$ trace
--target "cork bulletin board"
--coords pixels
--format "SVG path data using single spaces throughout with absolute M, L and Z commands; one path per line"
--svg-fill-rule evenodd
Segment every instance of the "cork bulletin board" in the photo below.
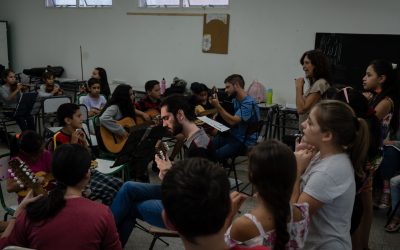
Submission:
M 205 53 L 228 54 L 229 30 L 229 26 L 230 14 L 205 14 L 203 20 L 203 32 L 202 51 Z

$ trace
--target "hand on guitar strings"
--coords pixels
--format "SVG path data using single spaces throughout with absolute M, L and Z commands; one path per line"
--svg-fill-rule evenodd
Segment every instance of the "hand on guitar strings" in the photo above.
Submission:
M 160 158 L 158 154 L 156 154 L 155 157 L 155 161 L 160 171 L 159 173 L 159 177 L 162 181 L 165 175 L 172 166 L 172 162 L 170 161 L 168 157 L 165 157 L 165 160 Z

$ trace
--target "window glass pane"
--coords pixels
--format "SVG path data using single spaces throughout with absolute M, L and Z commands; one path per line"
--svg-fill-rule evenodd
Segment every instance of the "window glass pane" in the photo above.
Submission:
M 148 0 L 146 1 L 148 6 L 157 6 L 170 5 L 179 6 L 180 4 L 180 0 Z
M 112 0 L 80 0 L 80 6 L 112 6 Z
M 229 5 L 229 0 L 183 0 L 184 7 L 195 6 L 208 6 L 212 5 L 217 6 L 225 6 Z
M 76 6 L 76 0 L 53 0 L 49 2 L 53 2 L 55 6 Z

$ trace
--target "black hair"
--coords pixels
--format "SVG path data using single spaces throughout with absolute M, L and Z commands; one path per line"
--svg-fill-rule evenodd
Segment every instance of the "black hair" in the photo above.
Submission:
M 311 62 L 311 63 L 314 67 L 313 74 L 313 78 L 309 79 L 311 85 L 316 81 L 320 79 L 324 79 L 329 83 L 331 80 L 331 74 L 330 65 L 328 61 L 328 59 L 322 51 L 318 49 L 314 50 L 306 51 L 302 56 L 300 60 L 300 64 L 302 65 L 304 64 L 304 60 L 306 56 Z
M 75 115 L 76 111 L 80 109 L 78 105 L 73 103 L 65 103 L 61 105 L 60 105 L 58 109 L 57 110 L 57 120 L 59 121 L 59 125 L 64 127 L 66 125 L 65 120 L 65 118 L 71 118 L 72 120 L 74 113 Z
M 292 150 L 286 145 L 276 140 L 269 140 L 259 144 L 252 149 L 249 156 L 249 181 L 253 184 L 265 206 L 272 211 L 274 221 L 276 236 L 274 247 L 275 250 L 286 249 L 285 246 L 289 240 L 290 236 L 287 230 L 287 224 L 290 217 L 290 201 L 297 174 L 296 159 Z
M 105 107 L 102 112 L 104 112 L 109 106 L 113 105 L 117 105 L 123 116 L 124 117 L 128 117 L 135 118 L 135 111 L 133 103 L 129 93 L 132 88 L 130 85 L 124 84 L 119 84 L 115 89 L 110 99 L 107 103 Z
M 53 77 L 54 79 L 54 73 L 50 71 L 45 71 L 42 76 L 43 81 L 44 81 Z
M 230 203 L 230 185 L 226 175 L 225 171 L 208 160 L 203 158 L 190 158 L 175 163 L 165 176 L 162 183 L 161 190 L 162 202 L 168 218 L 173 225 L 182 236 L 189 241 L 196 244 L 195 238 L 201 236 L 206 236 L 214 234 L 220 231 L 224 225 L 231 208 Z
M 108 80 L 107 74 L 104 68 L 98 67 L 96 67 L 95 70 L 97 70 L 99 72 L 101 89 L 100 87 L 101 92 L 100 93 L 105 95 L 107 100 L 111 93 L 109 85 Z
M 89 88 L 93 86 L 95 84 L 99 84 L 100 86 L 100 91 L 101 89 L 101 81 L 100 79 L 90 78 L 87 83 Z
M 159 85 L 160 83 L 159 81 L 155 80 L 150 80 L 146 82 L 145 85 L 145 90 L 146 92 L 151 91 L 153 90 L 154 86 Z
M 176 117 L 177 114 L 179 110 L 182 110 L 186 117 L 189 121 L 193 121 L 197 118 L 196 117 L 194 109 L 195 109 L 193 104 L 190 100 L 189 97 L 186 97 L 182 95 L 177 94 L 173 94 L 173 95 L 167 97 L 161 102 L 160 107 L 167 106 L 167 110 L 171 113 Z
M 67 186 L 75 186 L 83 179 L 88 172 L 91 162 L 91 156 L 88 150 L 82 146 L 77 144 L 64 144 L 57 147 L 53 155 L 52 166 L 52 173 L 57 182 L 56 186 L 49 194 L 28 205 L 26 209 L 27 217 L 33 221 L 39 221 L 54 217 L 65 205 L 66 202 L 64 197 Z
M 11 69 L 7 69 L 3 71 L 2 74 L 2 79 L 4 82 L 4 84 L 6 79 L 10 73 L 16 73 Z
M 190 91 L 191 90 L 193 94 L 200 94 L 202 92 L 207 91 L 205 92 L 209 93 L 209 89 L 204 83 L 194 82 L 193 82 L 190 87 Z
M 371 108 L 369 106 L 367 98 L 360 92 L 351 88 L 352 87 L 346 87 L 348 88 L 339 90 L 332 98 L 333 99 L 338 100 L 348 104 L 353 110 L 358 118 L 362 118 L 366 121 L 369 128 L 369 136 L 370 138 L 368 152 L 368 160 L 372 160 L 380 154 L 380 149 L 382 138 L 382 134 L 381 123 L 375 114 L 375 111 Z M 347 94 L 348 99 L 346 99 L 345 90 Z M 360 172 L 356 174 L 361 174 Z
M 36 156 L 40 155 L 43 151 L 43 140 L 41 136 L 35 131 L 31 130 L 25 130 L 17 137 L 13 137 L 10 147 L 10 155 L 11 157 L 15 156 L 21 151 L 32 156 Z
M 398 64 L 394 70 L 392 63 L 388 61 L 384 60 L 374 60 L 369 64 L 374 70 L 378 76 L 386 76 L 386 80 L 382 85 L 382 91 L 378 94 L 371 100 L 370 104 L 374 109 L 384 98 L 388 97 L 392 100 L 394 105 L 393 112 L 393 116 L 390 123 L 390 129 L 393 135 L 397 132 L 399 125 L 399 107 L 400 85 L 399 87 L 400 82 L 399 78 L 400 70 Z
M 238 74 L 233 74 L 229 76 L 225 79 L 224 83 L 228 83 L 228 82 L 232 84 L 240 84 L 238 85 L 242 88 L 244 88 L 245 84 L 245 82 L 242 76 Z

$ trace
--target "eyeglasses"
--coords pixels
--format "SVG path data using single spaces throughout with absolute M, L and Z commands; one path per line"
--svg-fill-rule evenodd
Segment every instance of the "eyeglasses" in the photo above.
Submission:
M 349 104 L 349 100 L 348 93 L 347 89 L 352 89 L 352 87 L 345 87 L 339 90 L 344 92 L 345 99 L 348 104 Z

